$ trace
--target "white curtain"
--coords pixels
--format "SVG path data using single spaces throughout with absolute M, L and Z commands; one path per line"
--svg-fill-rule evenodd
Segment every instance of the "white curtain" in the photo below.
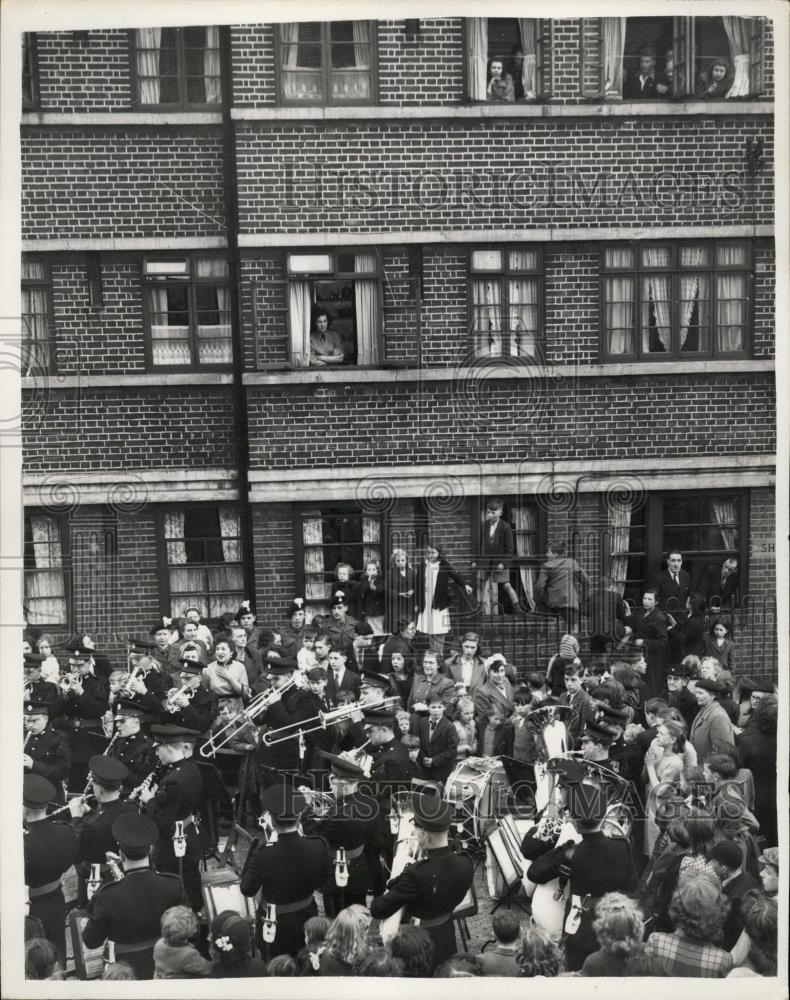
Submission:
M 220 59 L 219 42 L 219 27 L 210 25 L 206 30 L 206 48 L 204 58 L 204 66 L 206 103 L 220 103 L 221 97 Z
M 310 352 L 311 295 L 310 283 L 306 281 L 292 281 L 289 285 L 289 320 L 291 355 L 292 365 L 300 367 L 309 366 Z
M 623 60 L 626 26 L 626 18 L 605 17 L 601 19 L 601 34 L 602 58 L 604 81 L 604 94 L 608 96 L 621 96 L 623 86 Z
M 45 516 L 31 515 L 30 519 L 33 542 L 34 560 L 36 571 L 25 573 L 25 592 L 29 623 L 66 624 L 66 605 L 61 543 L 59 527 L 53 519 Z
M 378 517 L 370 516 L 363 516 L 362 525 L 363 549 L 363 565 L 359 568 L 364 572 L 365 566 L 369 561 L 381 562 L 380 531 L 380 521 Z
M 230 289 L 224 285 L 218 285 L 215 289 L 217 303 L 218 325 L 201 323 L 202 317 L 198 315 L 198 358 L 201 363 L 230 363 L 232 359 L 232 342 L 230 316 Z M 227 260 L 211 258 L 197 261 L 196 277 L 201 278 L 214 278 L 218 280 L 226 280 L 228 272 Z
M 375 278 L 371 280 L 355 280 L 354 285 L 356 325 L 357 331 L 357 363 L 361 366 L 372 366 L 379 363 L 379 338 L 380 306 L 379 283 Z M 355 272 L 369 273 L 377 268 L 377 259 L 375 254 L 356 254 L 355 259 Z
M 538 334 L 538 283 L 536 278 L 509 279 L 509 305 L 510 355 L 516 357 L 520 356 L 533 357 L 536 351 Z
M 158 104 L 160 100 L 160 79 L 159 56 L 161 40 L 161 28 L 145 28 L 136 30 L 137 75 L 140 87 L 140 100 L 142 104 Z
M 635 282 L 633 276 L 613 277 L 606 277 L 606 324 L 609 354 L 613 356 L 633 353 L 632 336 L 634 324 L 635 298 Z M 606 266 L 614 268 L 628 268 L 633 266 L 632 250 L 625 248 L 611 248 L 606 250 Z
M 744 313 L 746 298 L 746 284 L 747 278 L 745 273 L 719 273 L 716 277 L 717 309 L 716 325 L 718 350 L 722 352 L 735 352 L 743 350 Z M 745 259 L 743 245 L 737 244 L 731 246 L 725 245 L 717 247 L 717 259 L 720 266 L 733 266 L 743 264 Z
M 186 564 L 186 550 L 184 537 L 185 525 L 185 516 L 183 511 L 166 511 L 164 519 L 164 533 L 166 542 L 168 566 Z
M 694 306 L 698 298 L 700 289 L 700 275 L 696 273 L 682 273 L 680 280 L 680 306 L 681 310 L 680 323 L 680 344 L 682 349 L 688 337 L 690 319 L 693 313 Z M 702 263 L 703 251 L 701 247 L 692 247 L 685 250 L 684 261 L 685 265 L 696 267 Z
M 488 27 L 486 18 L 468 18 L 467 23 L 467 37 L 468 41 L 467 60 L 467 73 L 470 99 L 483 101 L 487 100 Z
M 633 503 L 629 500 L 612 500 L 608 507 L 608 525 L 610 540 L 611 575 L 618 585 L 618 591 L 622 597 L 627 576 L 630 529 Z
M 733 552 L 737 547 L 737 506 L 735 501 L 719 500 L 710 502 L 721 533 L 724 547 Z
M 369 62 L 370 38 L 369 25 L 367 21 L 353 21 L 352 27 L 354 43 L 355 65 L 358 70 L 366 70 L 370 69 Z
M 239 513 L 231 507 L 219 506 L 218 511 L 222 543 L 223 559 L 227 562 L 241 562 L 241 543 L 240 538 L 241 530 Z
M 658 337 L 665 351 L 669 353 L 671 349 L 670 288 L 670 275 L 653 274 L 644 279 L 643 291 L 647 291 L 649 299 L 653 304 Z M 662 263 L 664 259 L 662 251 L 657 248 L 647 248 L 644 254 L 644 261 L 647 267 L 655 267 Z M 649 352 L 649 329 L 648 316 L 643 316 L 643 352 Z M 643 309 L 645 304 L 643 300 Z
M 353 21 L 352 26 L 354 45 L 354 68 L 337 68 L 333 66 L 331 70 L 332 97 L 346 100 L 360 99 L 367 100 L 370 96 L 370 36 L 369 25 L 367 21 Z
M 48 358 L 47 346 L 49 333 L 47 291 L 43 288 L 22 288 L 22 310 L 21 314 L 22 324 L 23 348 L 26 352 L 25 370 L 26 374 L 33 368 L 46 370 Z
M 729 44 L 734 74 L 732 85 L 726 96 L 728 98 L 746 96 L 750 93 L 750 51 L 751 19 L 742 17 L 724 16 L 722 19 Z
M 522 69 L 522 84 L 525 98 L 533 99 L 537 97 L 538 90 L 537 79 L 537 26 L 538 22 L 534 19 L 518 19 L 518 24 L 521 42 L 521 47 L 524 54 Z
M 321 515 L 316 515 L 303 518 L 304 569 L 305 573 L 305 596 L 308 601 L 326 601 L 330 595 L 329 592 L 331 585 L 324 582 L 323 525 Z M 313 616 L 326 613 L 327 605 L 313 606 Z
M 501 319 L 501 288 L 499 279 L 486 279 L 474 279 L 472 285 L 475 331 L 477 335 L 478 351 L 485 356 L 494 356 L 502 354 Z
M 535 555 L 535 540 L 537 528 L 537 510 L 529 505 L 513 508 L 513 523 L 516 533 L 516 554 L 522 557 Z M 534 591 L 533 568 L 523 564 L 519 569 L 519 573 L 524 592 L 531 603 L 534 599 Z
M 148 292 L 151 321 L 152 355 L 154 365 L 189 365 L 191 361 L 191 352 L 188 325 L 169 325 L 168 320 L 168 294 L 166 288 L 156 287 L 148 287 Z
M 302 99 L 317 96 L 318 91 L 316 89 L 317 80 L 316 75 L 320 81 L 320 70 L 316 70 L 306 73 L 299 73 L 298 68 L 298 55 L 299 23 L 285 23 L 280 25 L 279 33 L 282 46 L 283 86 L 284 95 L 286 99 Z

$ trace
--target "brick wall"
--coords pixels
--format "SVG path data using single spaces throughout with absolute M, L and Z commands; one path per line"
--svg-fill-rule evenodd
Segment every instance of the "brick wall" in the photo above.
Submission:
M 159 389 L 60 389 L 48 395 L 37 427 L 26 421 L 23 436 L 24 466 L 28 472 L 118 470 L 120 484 L 125 470 L 164 468 L 234 467 L 238 460 L 232 396 L 229 387 L 171 387 L 164 396 Z
M 421 19 L 419 33 L 411 38 L 406 38 L 404 21 L 380 21 L 378 27 L 379 96 L 381 104 L 408 105 L 430 103 L 457 104 L 464 100 L 464 68 L 463 25 L 461 19 Z
M 772 172 L 773 127 L 769 118 L 570 119 L 457 121 L 303 122 L 298 125 L 241 122 L 237 134 L 240 232 L 403 231 L 440 228 L 514 229 L 538 227 L 704 225 L 773 223 Z M 755 179 L 753 197 L 742 176 L 744 169 L 744 132 L 765 142 L 766 170 Z
M 286 620 L 286 611 L 293 597 L 297 596 L 295 566 L 292 504 L 256 504 L 251 507 L 254 555 L 256 610 L 259 624 L 275 628 L 281 626 Z
M 222 150 L 219 130 L 212 127 L 157 127 L 121 129 L 81 128 L 58 129 L 24 126 L 22 140 L 22 238 L 92 238 L 224 235 Z
M 122 30 L 93 30 L 78 38 L 75 32 L 38 33 L 36 37 L 38 68 L 39 110 L 46 112 L 100 112 L 129 111 L 132 105 L 129 44 L 127 32 Z

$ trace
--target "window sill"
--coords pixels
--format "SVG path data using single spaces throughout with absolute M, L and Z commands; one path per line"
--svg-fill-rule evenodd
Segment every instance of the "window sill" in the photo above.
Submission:
M 81 113 L 36 111 L 22 113 L 21 125 L 82 126 L 108 125 L 112 126 L 135 125 L 222 125 L 222 115 L 220 111 L 181 111 L 165 110 L 160 111 L 108 112 L 85 112 Z
M 178 373 L 132 373 L 113 375 L 59 375 L 55 374 L 26 377 L 21 378 L 22 389 L 38 389 L 45 388 L 64 389 L 87 388 L 123 388 L 166 387 L 204 385 L 233 385 L 233 377 L 232 373 L 208 372 Z
M 774 115 L 774 104 L 772 100 L 705 101 L 690 99 L 678 101 L 598 101 L 580 104 L 543 103 L 503 104 L 472 103 L 461 105 L 373 105 L 341 107 L 337 106 L 237 107 L 231 108 L 231 118 L 242 121 L 344 120 L 351 119 L 420 119 L 557 118 L 654 117 L 700 116 L 735 116 Z
M 242 380 L 245 386 L 311 385 L 417 382 L 446 382 L 475 377 L 476 371 L 487 379 L 511 380 L 630 377 L 648 375 L 707 375 L 755 373 L 769 373 L 774 371 L 774 361 L 753 359 L 724 361 L 669 361 L 614 363 L 581 365 L 545 365 L 525 359 L 519 366 L 504 363 L 499 368 L 493 359 L 485 359 L 479 364 L 440 368 L 376 369 L 346 368 L 342 371 L 310 370 L 295 370 L 272 373 L 250 372 L 244 374 Z

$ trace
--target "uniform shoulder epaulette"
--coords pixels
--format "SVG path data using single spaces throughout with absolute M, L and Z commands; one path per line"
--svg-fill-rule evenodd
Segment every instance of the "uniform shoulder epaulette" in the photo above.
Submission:
M 169 878 L 178 881 L 178 875 L 173 873 L 165 872 L 161 872 L 154 869 L 150 869 L 153 873 L 162 878 Z

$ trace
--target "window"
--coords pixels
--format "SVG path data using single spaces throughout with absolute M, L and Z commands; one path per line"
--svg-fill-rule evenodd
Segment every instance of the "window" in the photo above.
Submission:
M 471 100 L 499 102 L 529 101 L 548 96 L 550 91 L 543 54 L 542 22 L 538 19 L 494 18 L 468 18 L 466 22 L 467 92 Z
M 605 248 L 603 254 L 604 355 L 613 360 L 721 357 L 746 357 L 748 352 L 751 291 L 751 256 L 749 244 L 742 242 L 697 243 L 618 246 Z
M 143 263 L 143 277 L 148 339 L 148 356 L 150 367 L 180 370 L 213 367 L 226 367 L 232 364 L 232 340 L 228 264 L 224 258 L 194 255 L 175 259 L 146 259 Z
M 542 251 L 537 248 L 506 247 L 502 248 L 473 249 L 470 254 L 470 285 L 471 325 L 475 354 L 481 357 L 511 356 L 516 357 L 535 357 L 538 353 L 542 338 Z
M 665 565 L 668 552 L 677 549 L 683 556 L 683 568 L 691 575 L 692 590 L 706 591 L 706 581 L 717 580 L 722 562 L 730 556 L 739 560 L 741 593 L 745 590 L 744 576 L 748 557 L 748 494 L 743 491 L 733 493 L 710 491 L 704 495 L 691 492 L 650 494 L 642 505 L 635 507 L 627 500 L 610 504 L 608 510 L 611 575 L 624 586 L 624 597 L 640 606 L 644 588 L 652 584 Z
M 691 96 L 709 100 L 719 100 L 760 95 L 763 89 L 764 18 L 726 17 L 673 17 L 582 19 L 582 91 L 586 96 L 613 99 L 667 99 Z
M 297 565 L 301 570 L 299 583 L 303 582 L 305 599 L 314 615 L 328 613 L 336 564 L 347 561 L 357 572 L 363 571 L 367 562 L 382 560 L 382 526 L 380 516 L 367 515 L 352 507 L 340 506 L 302 511 L 297 517 L 295 532 L 297 543 Z
M 242 559 L 241 522 L 239 511 L 230 505 L 210 506 L 197 505 L 178 509 L 168 509 L 162 515 L 162 526 L 166 559 L 166 590 L 172 617 L 180 616 L 187 607 L 196 606 L 204 617 L 216 618 L 227 611 L 235 611 L 244 596 L 244 572 Z
M 21 319 L 22 341 L 22 375 L 30 375 L 35 372 L 42 373 L 49 371 L 50 365 L 50 316 L 51 278 L 48 264 L 45 260 L 22 257 L 22 302 Z
M 286 23 L 278 27 L 278 58 L 280 100 L 286 103 L 326 105 L 331 104 L 367 104 L 376 100 L 375 54 L 376 23 L 371 21 L 337 21 L 323 22 Z
M 67 558 L 67 533 L 64 529 L 64 522 L 49 515 L 33 511 L 26 511 L 24 518 L 24 569 L 25 615 L 27 623 L 31 626 L 52 628 L 68 626 Z
M 379 253 L 374 250 L 344 251 L 291 254 L 287 255 L 289 337 L 292 365 L 301 367 L 340 364 L 375 365 L 380 362 L 382 325 L 381 264 Z
M 546 536 L 546 516 L 534 498 L 511 496 L 499 496 L 503 503 L 502 519 L 513 529 L 515 548 L 515 554 L 511 561 L 510 583 L 521 599 L 530 606 L 534 599 L 534 586 L 541 564 L 545 558 Z M 480 498 L 479 503 L 473 505 L 472 528 L 473 549 L 478 556 L 483 549 L 483 535 L 488 529 L 485 515 L 489 498 Z M 480 574 L 490 572 L 491 567 L 479 562 Z M 483 596 L 484 611 L 486 601 Z
M 207 107 L 219 105 L 222 99 L 221 88 L 219 27 L 149 28 L 137 29 L 133 36 L 137 104 L 144 107 L 151 106 L 174 109 Z
M 22 35 L 22 102 L 23 110 L 35 110 L 38 106 L 38 73 L 36 35 L 25 31 Z

